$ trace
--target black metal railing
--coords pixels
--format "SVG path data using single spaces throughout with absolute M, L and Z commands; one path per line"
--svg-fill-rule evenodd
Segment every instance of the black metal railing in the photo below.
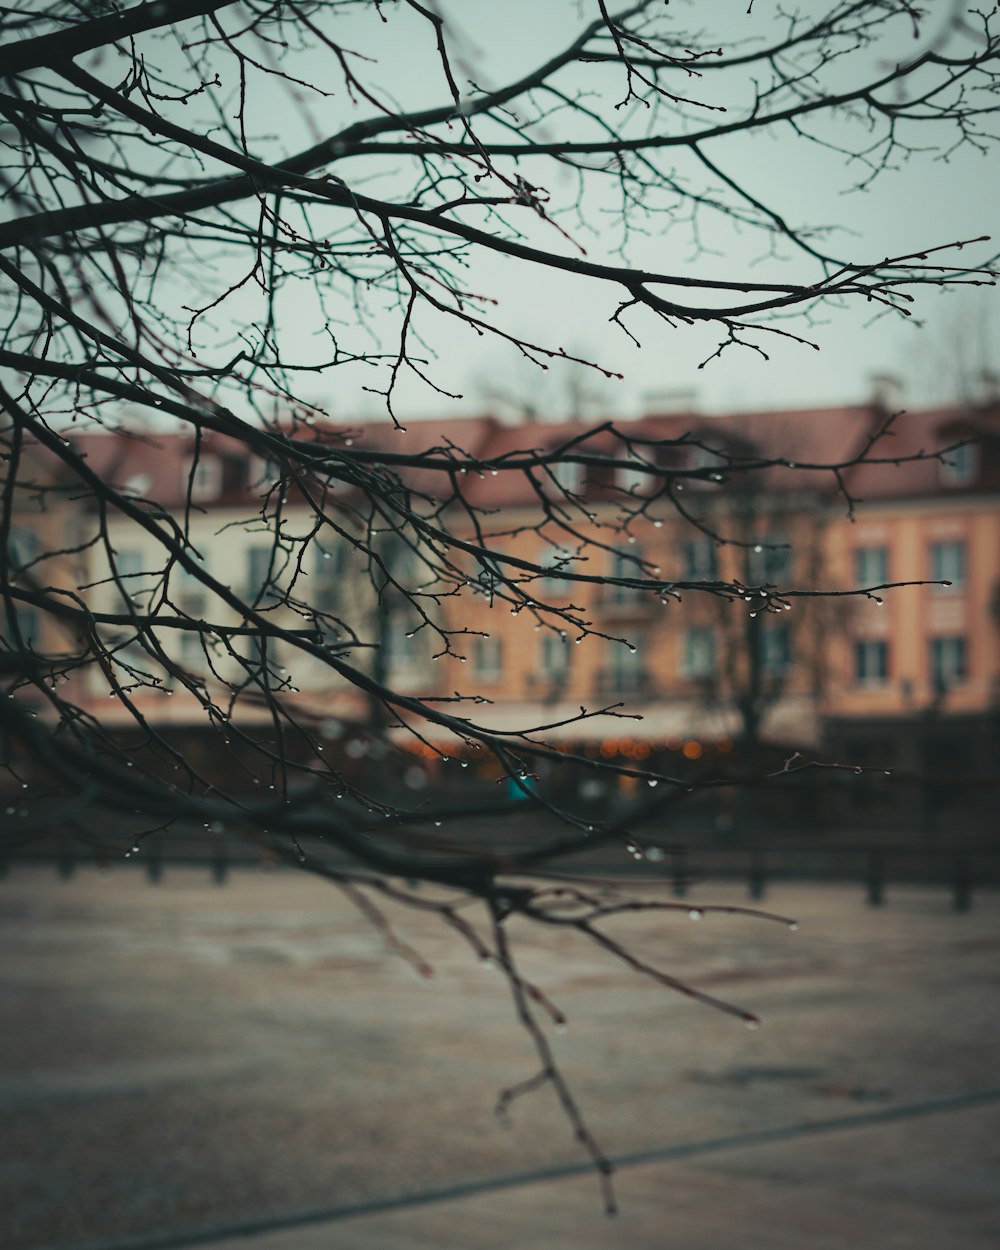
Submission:
M 602 844 L 590 854 L 573 857 L 572 872 L 610 879 L 625 878 L 648 885 L 666 885 L 675 897 L 682 898 L 722 882 L 744 881 L 750 900 L 761 901 L 773 885 L 796 883 L 834 883 L 859 887 L 866 902 L 873 907 L 891 904 L 894 886 L 922 886 L 947 890 L 955 912 L 970 911 L 976 890 L 1000 888 L 1000 851 L 985 849 L 943 849 L 900 845 L 846 844 L 820 847 L 765 845 L 659 849 L 640 836 L 633 841 L 644 850 L 639 859 L 616 842 Z M 68 881 L 82 868 L 141 870 L 152 885 L 169 879 L 170 869 L 199 868 L 222 886 L 233 869 L 279 869 L 282 863 L 235 837 L 212 835 L 202 839 L 194 835 L 163 835 L 159 842 L 149 841 L 138 853 L 112 856 L 63 840 L 19 847 L 0 854 L 0 880 L 28 865 L 49 865 L 60 878 Z M 302 848 L 330 862 L 337 861 L 329 846 Z
M 655 693 L 651 674 L 645 669 L 627 669 L 603 669 L 598 671 L 595 678 L 594 693 L 598 696 L 632 695 L 643 694 L 651 696 Z

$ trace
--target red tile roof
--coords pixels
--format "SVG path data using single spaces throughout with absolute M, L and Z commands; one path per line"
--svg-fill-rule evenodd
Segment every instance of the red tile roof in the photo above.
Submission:
M 888 414 L 873 404 L 852 406 L 719 415 L 651 414 L 634 421 L 505 424 L 488 415 L 412 422 L 404 433 L 387 422 L 311 427 L 307 439 L 355 450 L 416 455 L 430 450 L 497 464 L 523 453 L 554 450 L 574 438 L 577 452 L 627 457 L 627 440 L 638 440 L 638 450 L 649 458 L 691 469 L 699 465 L 685 450 L 660 452 L 649 444 L 667 441 L 723 450 L 738 463 L 741 458 L 783 461 L 763 473 L 769 490 L 835 490 L 835 476 L 808 466 L 848 465 L 868 449 L 871 438 L 884 427 Z M 851 495 L 861 501 L 977 489 L 1000 490 L 1000 405 L 985 409 L 940 408 L 900 414 L 868 451 L 867 461 L 845 469 L 843 479 Z M 189 434 L 147 432 L 136 436 L 96 433 L 72 434 L 73 443 L 98 473 L 134 493 L 172 509 L 182 504 L 186 493 L 186 474 L 194 444 Z M 467 501 L 484 509 L 534 505 L 536 497 L 524 475 L 486 471 L 480 476 L 471 470 L 462 482 Z M 948 484 L 938 458 L 918 458 L 970 437 L 982 440 L 978 476 L 963 484 Z M 246 465 L 248 450 L 236 440 L 210 432 L 202 441 L 204 453 Z M 433 470 L 406 472 L 408 483 L 440 498 L 447 493 L 447 479 Z M 257 491 L 229 489 L 216 503 L 255 499 Z M 544 484 L 548 481 L 541 471 L 535 477 Z

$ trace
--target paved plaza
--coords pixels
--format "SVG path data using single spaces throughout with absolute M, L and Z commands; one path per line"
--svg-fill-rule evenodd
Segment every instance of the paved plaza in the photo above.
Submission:
M 773 888 L 762 906 L 797 918 L 800 929 L 710 912 L 695 924 L 682 912 L 627 918 L 612 931 L 666 971 L 762 1016 L 757 1031 L 641 979 L 572 933 L 510 925 L 524 967 L 570 1019 L 565 1034 L 550 1033 L 559 1061 L 603 1150 L 617 1161 L 618 1218 L 603 1217 L 599 1187 L 549 1089 L 516 1102 L 507 1126 L 492 1116 L 497 1092 L 535 1072 L 533 1052 L 514 1016 L 506 983 L 432 918 L 409 912 L 393 915 L 400 933 L 436 970 L 424 980 L 331 887 L 293 872 L 237 871 L 220 888 L 202 870 L 169 870 L 155 887 L 131 866 L 59 880 L 51 868 L 17 867 L 0 885 L 0 1010 L 0 1244 L 7 1250 L 139 1250 L 198 1245 L 216 1250 L 659 1250 L 828 1250 L 994 1250 L 1000 1243 L 1000 896 L 980 892 L 972 912 L 955 914 L 945 889 L 894 888 L 881 909 L 866 907 L 861 888 L 789 884 Z M 696 891 L 688 903 L 745 903 L 744 890 L 724 883 Z

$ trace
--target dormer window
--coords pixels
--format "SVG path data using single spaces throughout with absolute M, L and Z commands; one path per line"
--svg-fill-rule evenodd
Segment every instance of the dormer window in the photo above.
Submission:
M 123 487 L 131 494 L 145 499 L 155 483 L 150 473 L 138 472 L 126 478 Z
M 193 473 L 186 480 L 190 485 L 190 494 L 192 502 L 207 502 L 218 498 L 221 492 L 222 482 L 222 464 L 218 457 L 202 454 L 194 466 Z
M 634 456 L 629 456 L 628 459 L 635 461 L 634 466 L 620 466 L 615 470 L 616 483 L 621 489 L 633 493 L 647 493 L 649 488 L 656 483 L 656 478 L 650 471 L 642 466 L 647 463 Z
M 970 443 L 964 443 L 945 453 L 941 463 L 940 474 L 942 482 L 951 486 L 958 486 L 966 484 L 974 478 L 978 467 L 978 446 Z
M 262 492 L 269 490 L 280 480 L 277 466 L 271 460 L 255 455 L 249 459 L 248 484 L 252 490 Z
M 578 493 L 581 482 L 581 466 L 577 463 L 566 461 L 558 461 L 549 466 L 552 476 L 558 486 L 564 491 L 570 493 Z
M 40 545 L 37 533 L 33 530 L 25 526 L 14 525 L 10 528 L 7 545 L 7 557 L 12 570 L 16 572 L 24 569 L 31 565 L 39 558 L 40 550 Z

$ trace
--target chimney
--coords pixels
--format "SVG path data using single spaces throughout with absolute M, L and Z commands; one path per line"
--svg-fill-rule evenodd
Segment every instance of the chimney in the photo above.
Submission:
M 983 368 L 978 372 L 979 394 L 981 402 L 987 405 L 992 405 L 1000 399 L 1000 373 L 989 368 Z
M 869 374 L 871 404 L 889 413 L 898 410 L 903 406 L 904 384 L 898 375 L 885 372 Z
M 689 388 L 669 388 L 653 390 L 645 393 L 642 398 L 647 416 L 660 415 L 693 414 L 697 412 L 697 389 Z

